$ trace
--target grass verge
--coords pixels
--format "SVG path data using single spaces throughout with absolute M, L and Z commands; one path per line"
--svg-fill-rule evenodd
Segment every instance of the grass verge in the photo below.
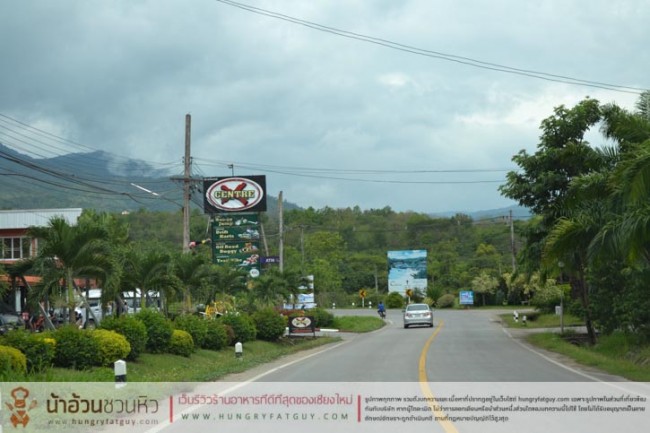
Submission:
M 348 332 L 361 333 L 370 332 L 379 329 L 385 325 L 384 321 L 380 317 L 366 316 L 339 316 L 335 317 L 333 327 L 341 331 Z
M 305 350 L 340 341 L 340 337 L 320 337 L 316 338 L 303 337 L 299 338 L 285 338 L 278 342 L 273 343 L 261 341 L 255 341 L 244 343 L 243 357 L 239 359 L 235 358 L 233 346 L 219 351 L 199 350 L 188 358 L 169 354 L 142 354 L 138 361 L 127 363 L 127 377 L 129 382 L 193 382 L 217 380 L 229 374 L 242 372 L 254 367 L 300 351 Z M 53 381 L 66 382 L 111 382 L 115 380 L 112 368 L 103 367 L 80 371 L 58 368 L 52 368 L 43 373 L 30 375 L 23 378 L 12 378 L 13 381 L 49 382 Z
M 569 357 L 581 364 L 597 368 L 608 373 L 626 378 L 630 380 L 646 382 L 650 380 L 650 345 L 642 344 L 633 336 L 618 334 L 599 337 L 599 341 L 594 347 L 584 346 L 577 346 L 566 341 L 560 335 L 552 333 L 539 333 L 528 336 L 527 340 L 534 345 Z
M 522 329 L 531 328 L 560 328 L 560 317 L 554 314 L 541 314 L 534 317 L 534 320 L 527 320 L 526 324 L 523 324 L 522 318 L 525 313 L 520 313 L 519 320 L 515 322 L 512 314 L 502 314 L 499 316 L 504 324 L 511 328 L 518 328 Z M 564 314 L 564 326 L 570 327 L 571 326 L 579 326 L 584 325 L 584 321 L 578 317 L 568 314 Z

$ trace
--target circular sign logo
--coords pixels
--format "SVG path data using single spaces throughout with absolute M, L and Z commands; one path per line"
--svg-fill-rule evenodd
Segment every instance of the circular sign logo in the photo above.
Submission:
M 260 273 L 259 269 L 253 268 L 249 271 L 249 275 L 253 278 L 255 278 L 259 277 Z
M 300 316 L 302 317 L 296 317 L 291 320 L 292 325 L 296 328 L 308 328 L 311 326 L 312 322 L 310 318 L 308 317 Z
M 250 179 L 237 177 L 231 177 L 222 179 L 212 184 L 206 191 L 206 198 L 209 204 L 220 210 L 229 212 L 242 211 L 253 208 L 260 203 L 264 196 L 264 192 L 261 186 Z

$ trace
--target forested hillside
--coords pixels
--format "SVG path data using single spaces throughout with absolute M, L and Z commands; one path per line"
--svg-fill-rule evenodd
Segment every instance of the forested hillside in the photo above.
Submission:
M 428 292 L 421 294 L 435 300 L 445 293 L 455 293 L 460 289 L 471 289 L 473 279 L 482 272 L 500 281 L 504 273 L 512 271 L 511 229 L 508 218 L 497 218 L 475 221 L 468 216 L 460 214 L 450 218 L 436 218 L 421 214 L 396 212 L 387 208 L 363 211 L 358 208 L 336 209 L 296 209 L 284 212 L 284 232 L 285 270 L 303 275 L 314 275 L 316 292 L 323 302 L 336 302 L 340 305 L 353 302 L 361 288 L 370 289 L 369 293 L 386 294 L 387 290 L 387 251 L 392 250 L 425 249 L 428 253 Z M 181 213 L 150 212 L 142 210 L 126 215 L 118 215 L 130 226 L 130 238 L 137 243 L 158 242 L 180 249 L 182 238 Z M 279 241 L 278 213 L 268 212 L 263 215 L 265 238 L 269 256 L 278 255 Z M 208 216 L 197 211 L 192 215 L 191 240 L 208 239 Z M 488 291 L 486 302 L 504 301 L 507 291 L 505 285 L 500 292 L 496 287 Z M 520 225 L 525 222 L 513 221 L 516 243 Z M 209 246 L 200 246 L 195 253 L 210 254 Z M 511 301 L 518 302 L 522 294 L 513 292 Z

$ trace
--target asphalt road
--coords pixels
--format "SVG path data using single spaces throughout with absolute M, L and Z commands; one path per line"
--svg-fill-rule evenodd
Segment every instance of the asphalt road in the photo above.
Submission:
M 503 328 L 497 317 L 499 312 L 478 310 L 461 311 L 457 310 L 436 310 L 434 318 L 434 328 L 424 327 L 403 328 L 400 310 L 389 310 L 385 327 L 372 333 L 355 335 L 343 335 L 345 343 L 322 349 L 318 354 L 285 367 L 273 371 L 259 378 L 264 381 L 303 382 L 406 382 L 423 380 L 449 382 L 575 382 L 599 380 L 618 381 L 622 379 L 578 366 L 566 359 L 531 347 L 520 338 L 519 331 L 511 332 Z M 375 315 L 375 310 L 336 310 L 334 314 L 347 315 Z
M 565 432 L 610 433 L 626 422 L 631 431 L 640 431 L 650 424 L 650 412 L 613 414 L 608 412 L 514 412 L 512 406 L 567 408 L 567 403 L 525 400 L 529 398 L 561 397 L 568 401 L 570 396 L 621 396 L 634 394 L 633 388 L 650 399 L 650 390 L 646 384 L 634 383 L 575 365 L 569 360 L 531 347 L 524 342 L 519 332 L 504 329 L 498 319 L 498 311 L 472 310 L 468 311 L 444 310 L 435 312 L 434 327 L 402 328 L 401 311 L 389 310 L 385 328 L 366 334 L 341 334 L 343 341 L 289 356 L 246 372 L 229 376 L 218 382 L 197 384 L 183 396 L 177 394 L 162 402 L 161 423 L 154 425 L 134 425 L 130 431 L 140 433 L 186 433 L 190 431 L 235 431 L 263 433 L 291 429 L 301 429 L 316 433 L 396 432 L 495 433 L 526 431 L 530 433 Z M 310 397 L 321 396 L 343 398 L 332 404 L 321 401 L 297 403 L 281 400 L 288 397 Z M 374 309 L 336 311 L 340 315 L 376 315 Z M 462 420 L 467 416 L 487 416 L 487 420 Z M 410 396 L 426 400 L 395 401 Z M 495 422 L 491 416 L 506 417 L 510 420 Z M 457 397 L 470 396 L 473 400 L 453 400 Z M 250 398 L 276 398 L 257 402 Z M 186 399 L 199 399 L 190 405 Z

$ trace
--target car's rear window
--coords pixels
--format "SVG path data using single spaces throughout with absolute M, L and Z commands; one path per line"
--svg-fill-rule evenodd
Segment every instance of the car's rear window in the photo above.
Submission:
M 426 305 L 411 305 L 407 307 L 407 310 L 412 311 L 424 311 L 429 310 L 429 307 Z

